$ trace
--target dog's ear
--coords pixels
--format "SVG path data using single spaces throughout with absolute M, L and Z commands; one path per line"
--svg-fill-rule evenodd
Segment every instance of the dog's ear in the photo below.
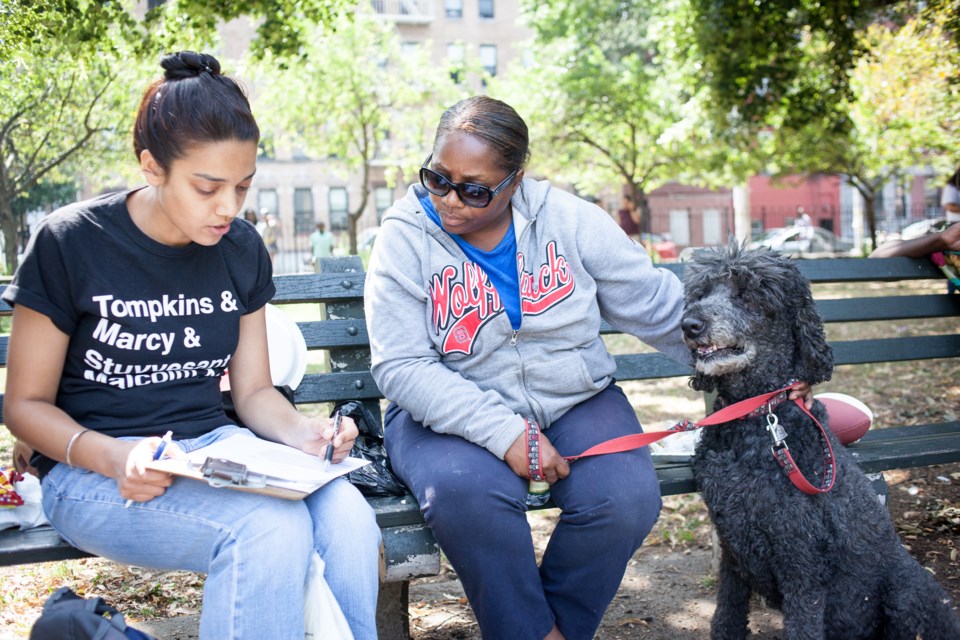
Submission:
M 799 364 L 797 375 L 799 379 L 812 385 L 830 380 L 833 368 L 833 357 L 832 350 L 826 339 L 822 318 L 816 308 L 810 290 L 809 283 L 798 273 L 798 289 L 792 293 L 796 306 L 795 320 L 793 330 L 795 340 L 796 360 Z

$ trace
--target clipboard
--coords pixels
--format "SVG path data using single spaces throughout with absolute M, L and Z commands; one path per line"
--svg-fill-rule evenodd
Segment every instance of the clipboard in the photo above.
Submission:
M 188 452 L 182 460 L 169 458 L 150 462 L 146 467 L 179 476 L 206 482 L 214 487 L 262 494 L 287 499 L 302 499 L 332 480 L 369 464 L 367 460 L 351 457 L 325 468 L 323 459 L 289 446 L 262 439 L 252 435 L 236 434 L 205 447 Z

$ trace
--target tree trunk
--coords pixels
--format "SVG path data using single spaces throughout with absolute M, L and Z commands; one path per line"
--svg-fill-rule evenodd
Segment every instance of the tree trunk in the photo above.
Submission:
M 359 219 L 364 213 L 370 195 L 369 180 L 369 162 L 364 164 L 361 191 L 361 197 L 358 207 L 352 212 L 348 213 L 349 255 L 355 255 L 358 253 L 357 242 L 357 224 Z
M 652 233 L 651 215 L 648 197 L 642 187 L 634 183 L 630 184 L 634 203 L 637 209 L 640 218 L 638 226 L 641 234 Z
M 12 204 L 13 196 L 0 189 L 0 229 L 3 239 L 4 273 L 11 276 L 16 269 L 19 246 L 18 220 L 14 214 Z
M 875 198 L 873 193 L 868 195 L 864 194 L 864 211 L 868 227 L 871 246 L 871 251 L 877 248 L 876 218 L 875 209 Z

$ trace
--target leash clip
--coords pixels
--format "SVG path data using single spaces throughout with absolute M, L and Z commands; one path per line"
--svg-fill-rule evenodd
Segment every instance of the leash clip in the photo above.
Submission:
M 788 434 L 780 424 L 778 418 L 774 412 L 773 414 L 772 406 L 768 405 L 767 422 L 767 429 L 770 433 L 773 441 L 774 448 L 778 448 L 787 446 L 783 444 Z

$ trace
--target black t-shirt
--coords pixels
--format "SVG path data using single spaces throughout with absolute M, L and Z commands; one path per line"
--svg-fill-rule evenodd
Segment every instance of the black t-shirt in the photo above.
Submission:
M 9 303 L 23 305 L 45 315 L 70 338 L 56 404 L 84 427 L 117 436 L 151 436 L 171 430 L 177 438 L 192 437 L 231 422 L 223 412 L 219 382 L 238 344 L 240 317 L 265 305 L 274 295 L 271 263 L 260 236 L 251 224 L 237 219 L 217 245 L 172 247 L 152 240 L 135 226 L 126 207 L 127 191 L 68 206 L 46 217 L 36 229 L 13 281 L 2 297 Z M 41 467 L 51 468 L 51 460 L 39 460 Z

